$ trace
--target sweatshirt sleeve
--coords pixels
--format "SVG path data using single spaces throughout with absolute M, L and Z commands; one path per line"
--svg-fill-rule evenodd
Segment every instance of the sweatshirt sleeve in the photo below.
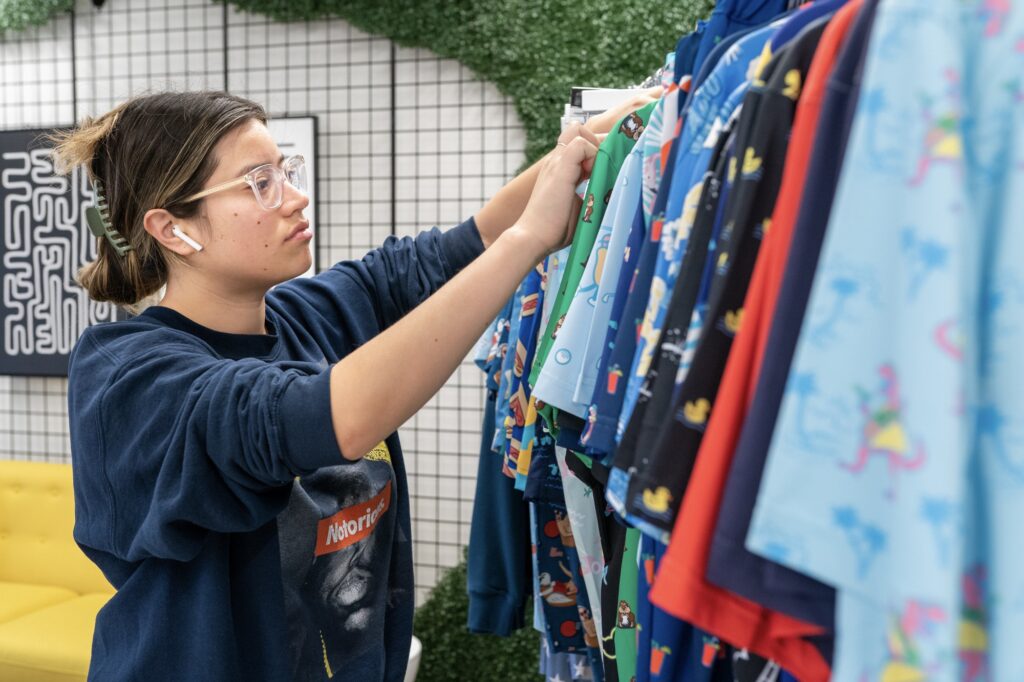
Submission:
M 329 372 L 309 363 L 267 363 L 256 359 L 227 360 L 203 353 L 203 347 L 180 342 L 152 343 L 141 355 L 119 362 L 87 333 L 76 348 L 69 374 L 69 411 L 76 494 L 75 538 L 79 543 L 135 562 L 152 556 L 185 561 L 199 553 L 208 531 L 226 533 L 252 531 L 273 520 L 287 503 L 293 479 L 323 466 L 345 464 L 330 426 Z
M 444 232 L 435 228 L 411 237 L 389 237 L 382 246 L 367 253 L 362 259 L 339 262 L 329 269 L 311 278 L 297 278 L 275 288 L 268 297 L 268 304 L 295 325 L 323 336 L 321 342 L 329 359 L 336 360 L 354 347 L 393 324 L 442 286 L 483 251 L 484 246 L 474 219 L 470 218 L 463 223 Z

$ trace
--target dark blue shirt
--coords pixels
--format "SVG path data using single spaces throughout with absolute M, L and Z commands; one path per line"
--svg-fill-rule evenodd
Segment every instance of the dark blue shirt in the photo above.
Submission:
M 730 475 L 727 482 L 710 551 L 707 575 L 710 581 L 771 609 L 832 629 L 834 624 L 834 589 L 813 579 L 747 551 L 745 543 L 768 452 L 805 313 L 838 181 L 860 89 L 860 76 L 878 1 L 868 0 L 859 11 L 835 63 L 822 106 L 797 219 L 775 313 L 765 349 L 763 363 L 752 402 L 737 445 Z
M 203 327 L 168 308 L 153 307 L 134 319 L 89 327 L 72 352 L 68 391 L 76 509 L 75 539 L 118 591 L 97 617 L 89 680 L 146 680 L 402 680 L 411 640 L 414 593 L 408 487 L 397 434 L 359 461 L 344 460 L 332 428 L 329 367 L 393 323 L 435 291 L 484 249 L 473 220 L 443 234 L 436 230 L 400 240 L 393 238 L 358 261 L 342 262 L 315 277 L 291 280 L 266 294 L 266 335 L 226 334 Z
M 786 0 L 719 0 L 708 19 L 703 32 L 701 43 L 695 58 L 695 67 L 698 71 L 705 62 L 716 62 L 717 58 L 711 54 L 725 40 L 730 36 L 756 26 L 766 23 L 786 11 L 787 5 Z

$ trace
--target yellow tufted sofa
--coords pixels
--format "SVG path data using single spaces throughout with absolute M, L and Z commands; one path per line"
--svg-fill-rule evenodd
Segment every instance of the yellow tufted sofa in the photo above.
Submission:
M 73 541 L 74 511 L 71 466 L 62 464 L 12 461 L 0 461 L 0 682 L 80 682 L 86 679 L 96 614 L 115 591 L 98 570 L 85 556 Z

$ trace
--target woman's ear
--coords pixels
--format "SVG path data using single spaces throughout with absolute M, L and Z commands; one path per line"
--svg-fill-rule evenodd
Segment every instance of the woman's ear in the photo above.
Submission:
M 157 208 L 147 211 L 143 220 L 143 225 L 147 232 L 165 248 L 181 256 L 189 256 L 203 249 L 193 239 L 189 238 L 187 233 L 192 226 L 191 221 L 178 220 L 166 209 Z M 176 226 L 181 235 L 176 234 Z

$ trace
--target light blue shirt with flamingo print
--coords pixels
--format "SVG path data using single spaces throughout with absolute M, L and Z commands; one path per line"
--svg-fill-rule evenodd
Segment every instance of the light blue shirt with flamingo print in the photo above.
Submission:
M 882 0 L 872 30 L 859 103 L 827 233 L 746 544 L 751 550 L 838 588 L 836 655 L 832 677 L 839 682 L 888 679 L 943 681 L 1024 680 L 1024 659 L 1018 648 L 1024 625 L 1024 546 L 1019 537 L 1024 512 L 1024 272 L 1024 7 L 1001 0 Z

